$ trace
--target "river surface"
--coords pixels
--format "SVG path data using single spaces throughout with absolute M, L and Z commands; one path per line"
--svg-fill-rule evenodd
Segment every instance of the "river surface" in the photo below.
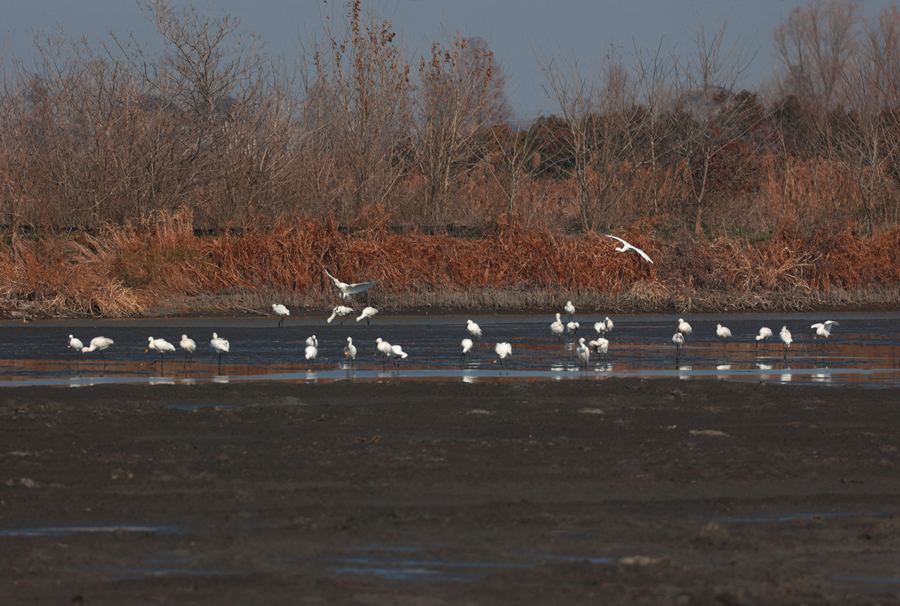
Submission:
M 877 387 L 900 386 L 900 312 L 684 315 L 694 329 L 679 357 L 671 340 L 677 324 L 678 315 L 614 315 L 608 355 L 592 355 L 587 368 L 580 368 L 575 353 L 578 337 L 597 338 L 593 325 L 604 315 L 575 314 L 581 326 L 572 338 L 558 339 L 549 330 L 554 314 L 464 316 L 394 315 L 382 311 L 368 325 L 348 320 L 327 324 L 323 315 L 291 316 L 280 329 L 274 317 L 99 320 L 49 320 L 32 323 L 0 322 L 0 386 L 43 384 L 73 386 L 115 382 L 188 383 L 269 380 L 304 382 L 343 380 L 457 380 L 471 382 L 522 380 L 600 380 L 615 376 L 699 378 L 835 385 L 854 383 Z M 107 336 L 116 342 L 104 352 L 74 353 L 67 345 L 70 333 L 87 345 L 94 336 Z M 402 348 L 409 356 L 397 366 L 376 356 L 375 341 L 379 337 Z M 467 337 L 466 319 L 479 323 L 484 335 L 465 360 L 460 361 L 460 341 Z M 178 350 L 163 357 L 146 349 L 149 336 L 169 340 Z M 839 322 L 828 341 L 815 340 L 811 324 L 831 319 Z M 230 341 L 231 352 L 220 363 L 209 343 L 213 332 Z M 313 334 L 319 339 L 318 358 L 310 366 L 304 358 L 305 339 Z M 512 359 L 500 368 L 493 346 L 501 340 L 512 344 Z M 178 344 L 183 333 L 197 341 L 197 352 L 187 362 Z M 755 336 L 762 325 L 771 328 L 775 337 L 757 350 Z M 347 364 L 343 351 L 349 336 L 359 350 L 355 365 Z M 724 345 L 716 336 L 716 323 L 730 327 L 734 338 Z M 795 341 L 786 353 L 777 335 L 787 325 Z

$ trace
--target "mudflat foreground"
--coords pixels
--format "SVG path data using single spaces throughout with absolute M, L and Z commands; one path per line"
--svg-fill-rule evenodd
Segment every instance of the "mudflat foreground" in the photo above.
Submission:
M 716 381 L 612 379 L 601 381 L 467 383 L 419 382 L 297 384 L 267 383 L 0 389 L 0 604 L 349 604 L 372 605 L 517 604 L 896 604 L 900 599 L 900 391 L 891 389 L 786 386 Z

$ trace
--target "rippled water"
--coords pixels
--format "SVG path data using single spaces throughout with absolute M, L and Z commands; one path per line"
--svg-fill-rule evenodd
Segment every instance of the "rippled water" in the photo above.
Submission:
M 554 315 L 418 316 L 393 315 L 382 312 L 369 325 L 326 323 L 324 316 L 290 317 L 280 329 L 275 318 L 194 318 L 86 321 L 0 322 L 0 385 L 81 385 L 116 382 L 177 383 L 259 380 L 309 381 L 402 379 L 467 381 L 573 379 L 595 380 L 615 376 L 714 378 L 815 384 L 859 383 L 874 386 L 900 386 L 900 313 L 685 315 L 694 328 L 685 350 L 677 359 L 672 341 L 678 315 L 615 315 L 608 356 L 592 356 L 588 368 L 580 370 L 574 352 L 578 340 L 556 339 L 549 330 Z M 197 341 L 198 349 L 192 361 L 186 362 L 180 349 L 160 362 L 158 353 L 145 351 L 148 336 L 167 339 L 177 347 L 184 332 Z M 116 341 L 105 353 L 106 364 L 97 352 L 81 354 L 66 348 L 69 333 L 88 343 L 92 337 L 103 335 Z M 374 355 L 377 337 L 402 346 L 408 357 L 397 369 Z M 460 362 L 460 341 L 466 337 L 466 319 L 476 320 L 485 334 L 466 361 Z M 827 343 L 814 340 L 810 324 L 828 319 L 839 321 Z M 209 343 L 213 331 L 230 341 L 231 351 L 219 365 Z M 513 354 L 509 367 L 500 368 L 493 347 L 498 340 L 512 343 Z M 581 326 L 575 337 L 596 338 L 593 324 L 604 316 L 577 315 Z M 319 341 L 319 357 L 311 367 L 304 360 L 305 339 L 314 333 Z M 774 340 L 756 351 L 754 338 L 761 326 L 768 326 L 776 335 Z M 786 324 L 796 340 L 785 356 L 776 334 Z M 345 362 L 343 351 L 348 335 L 360 351 L 352 369 Z M 719 321 L 730 328 L 735 339 L 723 346 L 714 330 Z

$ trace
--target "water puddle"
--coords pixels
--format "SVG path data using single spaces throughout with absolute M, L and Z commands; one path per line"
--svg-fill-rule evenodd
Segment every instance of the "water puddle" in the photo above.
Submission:
M 900 387 L 900 313 L 830 313 L 827 318 L 839 321 L 827 342 L 815 339 L 811 324 L 824 320 L 824 314 L 738 314 L 726 316 L 698 315 L 686 317 L 694 327 L 684 350 L 677 355 L 671 341 L 678 317 L 658 315 L 616 315 L 607 356 L 591 355 L 588 366 L 580 367 L 575 356 L 578 340 L 553 338 L 548 329 L 554 314 L 474 317 L 485 334 L 460 364 L 460 343 L 466 334 L 466 316 L 393 316 L 383 312 L 372 325 L 326 324 L 325 318 L 292 316 L 283 329 L 267 318 L 212 318 L 88 321 L 0 322 L 0 386 L 49 385 L 79 387 L 108 383 L 144 383 L 148 385 L 185 385 L 269 380 L 300 383 L 344 381 L 371 382 L 407 380 L 459 381 L 469 383 L 547 380 L 602 380 L 612 377 L 707 379 L 829 385 L 858 384 L 875 387 Z M 182 333 L 195 338 L 199 348 L 190 360 L 176 353 L 161 360 L 158 354 L 146 351 L 147 335 L 162 336 L 177 345 Z M 100 357 L 97 353 L 81 354 L 66 348 L 69 333 L 86 340 L 101 334 L 116 341 Z M 379 337 L 400 345 L 409 356 L 398 365 L 376 356 L 375 339 Z M 231 341 L 231 352 L 220 362 L 207 341 L 214 331 Z M 493 345 L 498 341 L 510 342 L 514 351 L 509 365 L 499 366 Z M 304 359 L 305 338 L 316 334 L 319 354 L 313 365 Z M 575 337 L 596 338 L 593 322 L 603 317 L 579 317 L 582 326 Z M 723 346 L 714 333 L 719 321 L 729 326 L 735 338 Z M 774 330 L 777 341 L 757 345 L 755 336 L 762 325 Z M 777 339 L 781 326 L 789 326 L 795 341 L 786 352 Z M 349 365 L 342 352 L 349 336 L 359 350 L 355 363 Z

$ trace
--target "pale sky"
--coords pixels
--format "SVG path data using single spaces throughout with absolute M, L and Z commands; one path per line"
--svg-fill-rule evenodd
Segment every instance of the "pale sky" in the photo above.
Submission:
M 535 48 L 551 55 L 567 50 L 586 63 L 600 56 L 606 48 L 616 48 L 626 66 L 631 64 L 632 48 L 656 49 L 664 39 L 667 48 L 684 49 L 699 17 L 708 34 L 727 18 L 726 41 L 759 51 L 751 71 L 757 81 L 771 69 L 771 35 L 773 27 L 783 21 L 791 7 L 807 4 L 793 0 L 637 0 L 625 1 L 531 0 L 394 0 L 385 2 L 363 2 L 363 7 L 373 7 L 391 21 L 408 47 L 426 51 L 432 41 L 441 41 L 444 30 L 484 38 L 505 68 L 507 77 L 507 93 L 520 119 L 554 113 L 554 105 L 541 91 L 542 76 L 535 57 Z M 24 59 L 32 55 L 32 32 L 54 32 L 59 24 L 68 37 L 86 36 L 90 40 L 108 39 L 108 30 L 122 35 L 132 30 L 140 40 L 151 43 L 158 39 L 134 0 L 34 0 L 0 0 L 3 10 L 2 43 L 7 45 L 5 63 L 11 55 Z M 321 28 L 320 3 L 315 0 L 261 0 L 257 3 L 246 0 L 202 0 L 193 4 L 203 10 L 208 5 L 239 18 L 243 29 L 250 29 L 268 42 L 268 51 L 296 55 L 297 36 Z M 862 0 L 865 15 L 872 18 L 892 2 L 884 0 Z M 175 7 L 187 4 L 181 0 L 170 0 Z M 346 0 L 335 0 L 343 8 Z

